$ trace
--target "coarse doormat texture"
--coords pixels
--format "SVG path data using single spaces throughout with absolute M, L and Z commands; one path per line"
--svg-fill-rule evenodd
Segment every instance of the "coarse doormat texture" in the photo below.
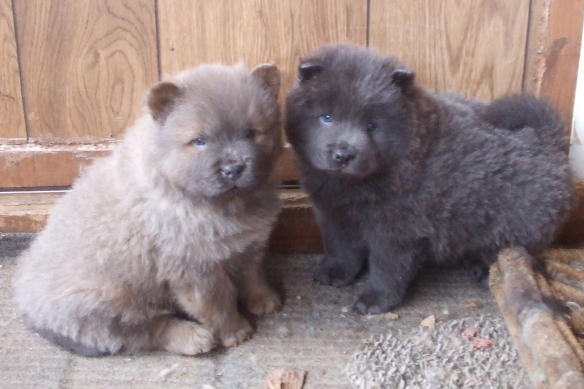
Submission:
M 265 389 L 266 377 L 278 368 L 306 371 L 303 389 L 353 389 L 344 370 L 353 352 L 372 336 L 394 331 L 408 332 L 426 317 L 434 316 L 438 322 L 484 315 L 498 315 L 497 305 L 487 289 L 478 287 L 472 276 L 463 269 L 430 268 L 422 270 L 408 294 L 406 303 L 396 309 L 394 317 L 387 315 L 362 316 L 351 311 L 350 306 L 363 283 L 341 288 L 320 285 L 312 282 L 313 272 L 322 255 L 306 254 L 286 255 L 271 253 L 268 259 L 269 273 L 286 299 L 281 312 L 253 320 L 257 330 L 251 339 L 234 348 L 220 349 L 198 357 L 186 357 L 160 352 L 113 356 L 104 358 L 86 358 L 71 354 L 48 342 L 25 327 L 12 299 L 11 280 L 16 267 L 18 254 L 29 244 L 31 236 L 4 235 L 0 232 L 0 389 L 27 389 L 31 388 L 66 389 Z
M 385 335 L 373 336 L 353 354 L 346 368 L 346 373 L 353 386 L 360 389 L 403 388 L 414 389 L 455 388 L 506 389 L 526 389 L 531 387 L 528 376 L 522 367 L 517 353 L 513 346 L 503 320 L 499 316 L 488 315 L 477 318 L 465 318 L 441 322 L 429 327 L 416 327 L 408 332 L 391 332 Z

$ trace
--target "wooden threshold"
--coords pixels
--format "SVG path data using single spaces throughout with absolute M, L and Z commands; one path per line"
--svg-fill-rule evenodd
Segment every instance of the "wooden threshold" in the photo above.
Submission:
M 307 195 L 300 189 L 284 189 L 279 192 L 284 207 L 271 237 L 271 249 L 280 252 L 322 252 L 322 245 L 319 230 L 314 218 Z M 22 192 L 0 192 L 0 232 L 13 233 L 34 233 L 40 231 L 44 226 L 51 209 L 57 200 L 64 195 L 66 191 L 24 191 Z
M 271 246 L 274 251 L 285 252 L 322 252 L 321 236 L 312 211 L 308 196 L 301 189 L 281 189 L 280 194 L 283 205 L 283 209 L 271 238 Z M 0 192 L 0 232 L 12 233 L 19 232 L 35 233 L 41 230 L 54 203 L 63 195 L 66 191 L 32 191 L 28 192 Z M 564 227 L 556 243 L 563 246 L 581 246 L 584 242 L 584 182 L 579 182 L 577 186 L 579 201 L 570 218 Z

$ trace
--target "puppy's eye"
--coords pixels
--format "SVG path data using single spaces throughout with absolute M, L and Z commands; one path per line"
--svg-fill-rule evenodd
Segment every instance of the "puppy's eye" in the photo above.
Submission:
M 378 127 L 376 123 L 370 122 L 366 124 L 366 128 L 369 133 L 370 131 L 370 133 L 375 131 Z
M 321 116 L 320 115 L 319 119 L 322 124 L 329 125 L 333 122 L 333 118 L 332 115 L 328 114 L 326 114 Z
M 252 128 L 248 128 L 245 133 L 245 138 L 248 139 L 253 140 L 256 136 L 258 131 Z
M 200 137 L 191 141 L 191 144 L 198 146 L 202 146 L 206 145 L 206 140 L 204 138 Z

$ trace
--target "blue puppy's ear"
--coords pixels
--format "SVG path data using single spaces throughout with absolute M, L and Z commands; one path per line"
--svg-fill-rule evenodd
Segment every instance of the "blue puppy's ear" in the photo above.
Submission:
M 298 72 L 298 77 L 301 82 L 307 81 L 312 79 L 319 73 L 323 70 L 323 66 L 317 63 L 313 62 L 304 62 L 299 65 Z
M 404 92 L 408 91 L 413 84 L 415 77 L 415 73 L 409 70 L 405 69 L 395 69 L 391 74 L 391 78 L 393 83 L 400 88 Z

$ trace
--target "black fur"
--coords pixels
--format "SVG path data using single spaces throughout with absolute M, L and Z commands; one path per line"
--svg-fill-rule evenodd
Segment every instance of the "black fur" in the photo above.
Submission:
M 361 313 L 381 313 L 400 303 L 411 280 L 424 261 L 479 264 L 484 269 L 494 261 L 499 250 L 511 246 L 522 246 L 535 255 L 550 243 L 570 207 L 573 191 L 561 121 L 549 104 L 530 96 L 512 96 L 497 100 L 489 105 L 448 94 L 435 94 L 416 84 L 413 74 L 393 59 L 380 56 L 372 50 L 352 46 L 340 45 L 325 47 L 301 61 L 319 67 L 309 78 L 300 80 L 287 96 L 287 136 L 295 150 L 303 185 L 310 196 L 325 240 L 326 253 L 315 274 L 315 279 L 321 283 L 339 286 L 351 283 L 368 264 L 369 278 L 354 303 L 354 309 Z

